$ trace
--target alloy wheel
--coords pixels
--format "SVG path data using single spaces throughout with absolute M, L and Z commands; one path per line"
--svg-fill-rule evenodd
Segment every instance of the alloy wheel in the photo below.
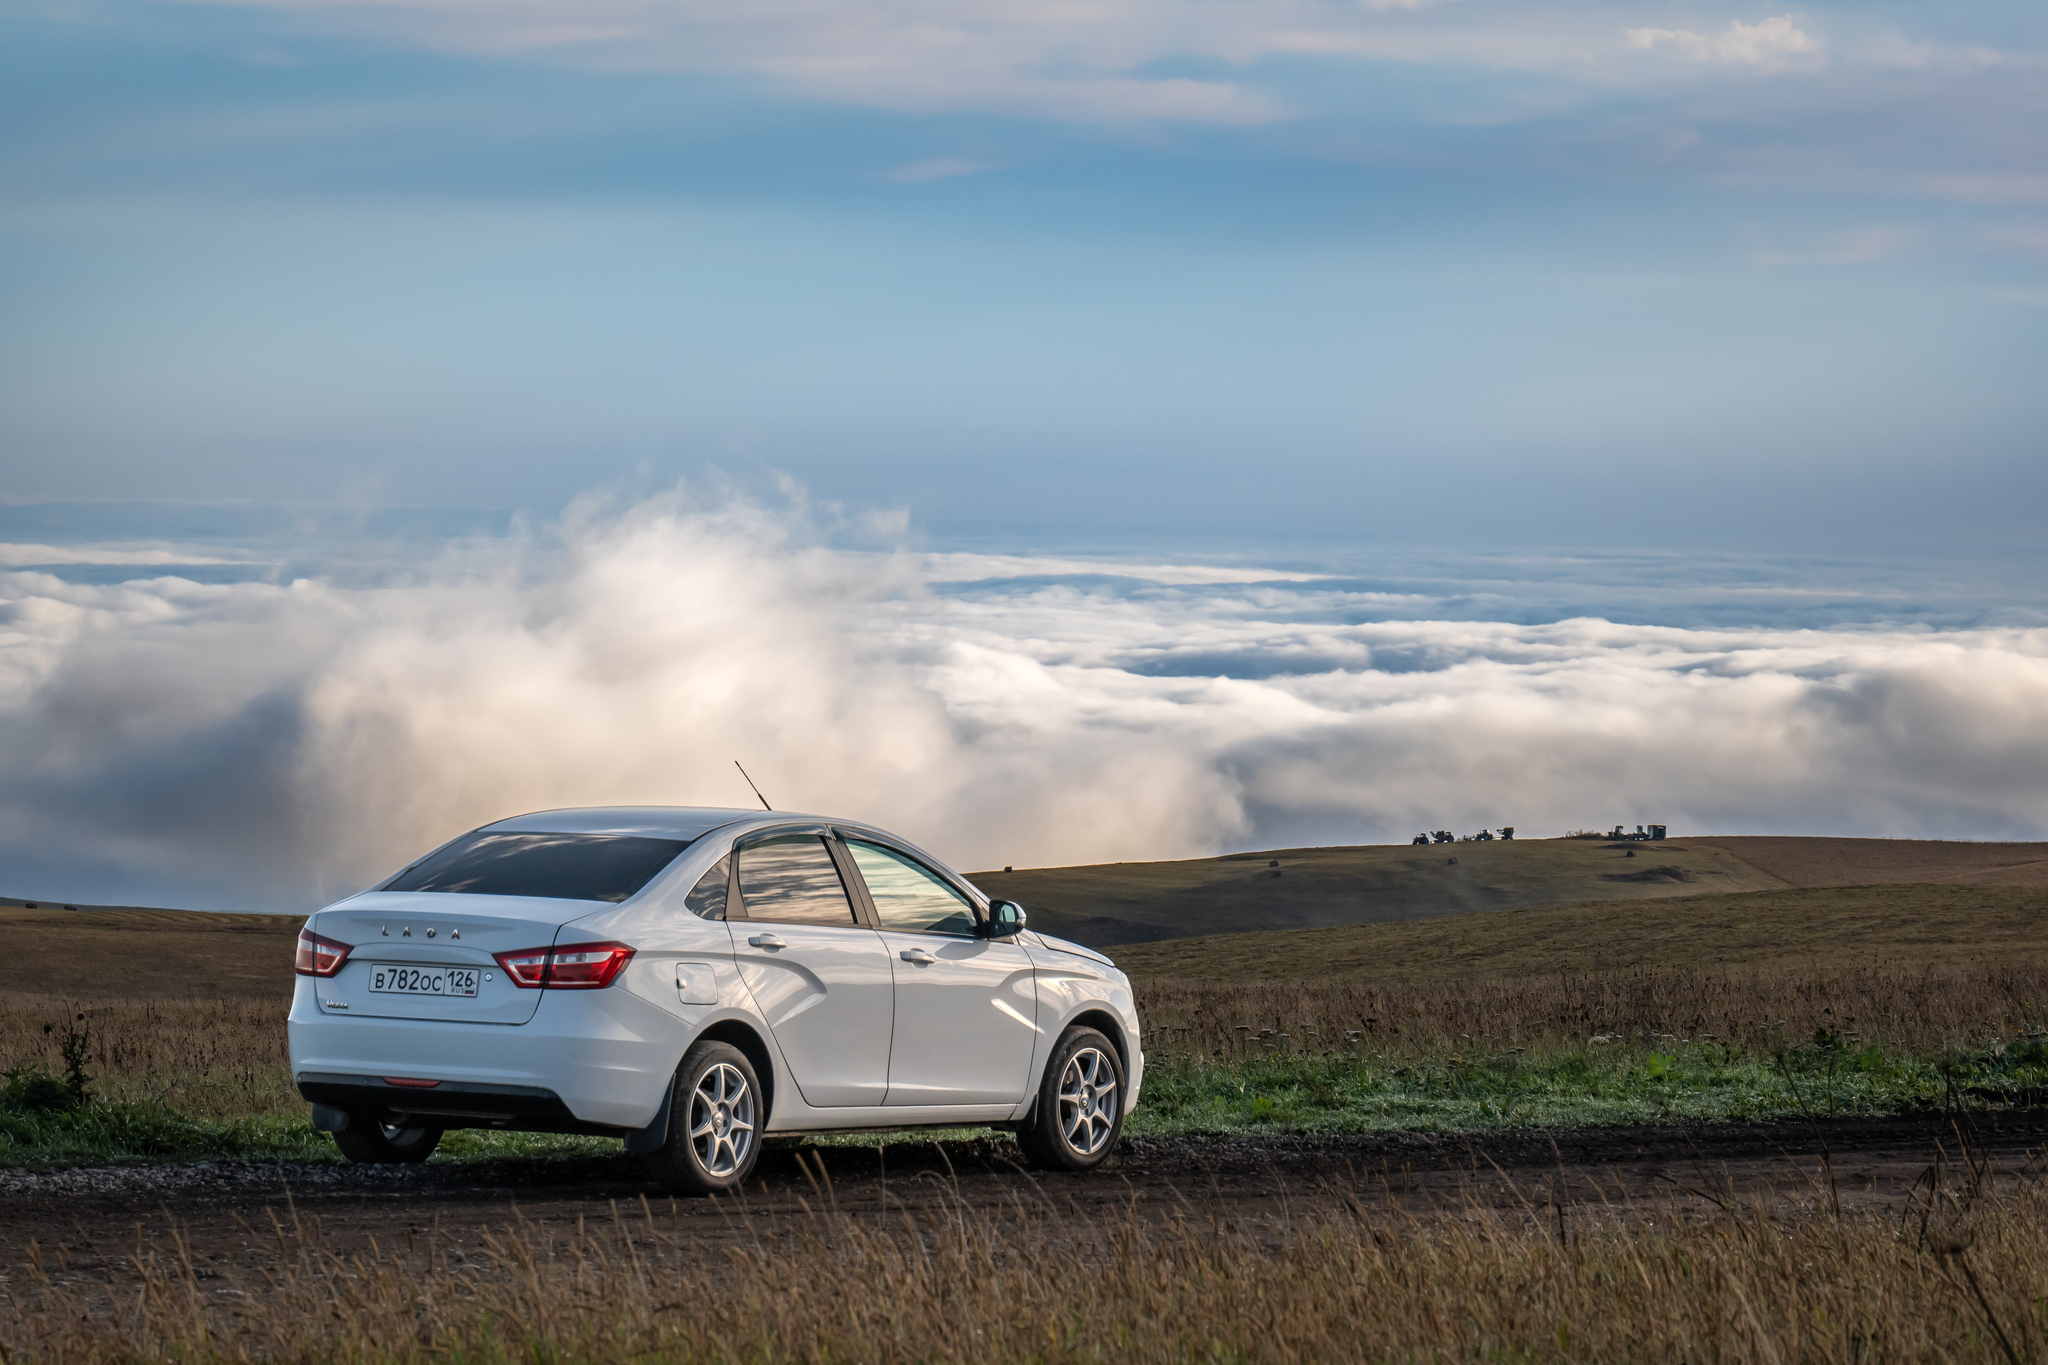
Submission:
M 1118 1080 L 1113 1064 L 1100 1050 L 1090 1047 L 1077 1050 L 1069 1059 L 1061 1075 L 1058 1097 L 1060 1131 L 1068 1145 L 1079 1155 L 1092 1156 L 1108 1142 L 1115 1130 L 1118 1111 Z
M 732 1065 L 720 1061 L 702 1072 L 691 1094 L 688 1135 L 704 1173 L 716 1178 L 729 1176 L 742 1167 L 750 1153 L 755 1137 L 755 1105 L 753 1092 L 744 1075 Z

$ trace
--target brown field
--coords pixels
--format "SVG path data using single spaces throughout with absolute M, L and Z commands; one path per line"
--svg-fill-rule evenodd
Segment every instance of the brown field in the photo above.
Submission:
M 1898 1208 L 1844 1208 L 1835 1178 L 1815 1179 L 1806 1198 L 1752 1203 L 1676 1179 L 1665 1197 L 1554 1205 L 1540 1180 L 1420 1212 L 1394 1195 L 1405 1173 L 1355 1172 L 1252 1218 L 1196 1189 L 1152 1203 L 1080 1209 L 1043 1184 L 1021 1183 L 1005 1207 L 976 1206 L 953 1179 L 909 1180 L 880 1209 L 838 1212 L 830 1184 L 813 1177 L 814 1213 L 768 1221 L 739 1201 L 725 1212 L 726 1234 L 703 1240 L 669 1208 L 638 1200 L 565 1223 L 537 1224 L 512 1207 L 475 1241 L 420 1224 L 365 1249 L 332 1249 L 315 1218 L 280 1200 L 246 1228 L 245 1247 L 276 1245 L 263 1269 L 247 1270 L 175 1240 L 122 1253 L 91 1244 L 40 1248 L 0 1300 L 0 1332 L 10 1359 L 92 1362 L 161 1360 L 994 1361 L 1320 1361 L 1341 1360 L 1969 1362 L 2035 1360 L 2048 1339 L 2039 1268 L 2048 1261 L 2048 1197 L 2037 1180 L 1998 1178 L 1967 1162 L 1913 1188 Z
M 41 993 L 125 998 L 290 996 L 293 948 L 303 917 L 138 909 L 79 910 L 29 909 L 17 904 L 0 907 L 0 941 L 5 943 L 14 982 L 33 982 Z
M 1750 966 L 1832 967 L 1889 962 L 1925 967 L 2048 961 L 2048 888 L 1970 885 L 1894 885 L 1775 890 L 1625 904 L 1599 903 L 1521 908 L 1403 922 L 1223 935 L 1119 946 L 1112 955 L 1133 976 L 1236 982 L 1331 978 L 1381 982 L 1446 981 L 1469 976 L 1515 977 L 1614 972 L 1639 967 L 1686 967 L 1704 970 Z
M 1706 836 L 1687 840 L 1699 846 L 1721 848 L 1752 867 L 1795 886 L 1816 887 L 1896 883 L 1951 884 L 2048 888 L 2048 844 L 2033 842 L 1984 842 L 1862 839 L 1790 836 Z
M 1220 934 L 1400 922 L 1481 910 L 1595 902 L 1634 902 L 1803 887 L 1893 884 L 1969 885 L 2048 889 L 2048 844 L 1703 836 L 1635 844 L 1560 839 L 1420 846 L 1366 846 L 1276 850 L 1208 859 L 975 873 L 972 879 L 991 894 L 1021 901 L 1045 930 L 1098 947 Z

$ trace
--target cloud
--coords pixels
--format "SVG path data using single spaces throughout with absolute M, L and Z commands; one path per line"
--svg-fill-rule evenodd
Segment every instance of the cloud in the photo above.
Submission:
M 465 545 L 397 582 L 204 585 L 174 578 L 95 586 L 24 571 L 0 577 L 0 864 L 35 882 L 9 893 L 98 897 L 103 886 L 174 902 L 301 909 L 359 886 L 454 832 L 521 810 L 591 803 L 748 804 L 730 761 L 740 757 L 779 805 L 875 819 L 969 867 L 1185 856 L 1264 842 L 1395 840 L 1424 828 L 1514 824 L 1532 834 L 1623 819 L 1727 831 L 2038 837 L 2048 830 L 2048 630 L 1682 628 L 1579 618 L 1540 624 L 1378 617 L 1386 597 L 1333 582 L 1284 583 L 1238 566 L 1229 580 L 1109 581 L 1067 563 L 948 565 L 955 589 L 935 591 L 923 556 L 835 550 L 798 505 L 699 500 L 681 491 L 622 509 L 585 502 L 543 532 Z
M 1790 15 L 1767 18 L 1753 25 L 1734 20 L 1726 32 L 1711 38 L 1692 31 L 1655 28 L 1635 28 L 1624 31 L 1631 47 L 1647 51 L 1666 45 L 1691 52 L 1699 61 L 1730 65 L 1781 67 L 1794 64 L 1816 64 L 1822 56 L 1822 45 L 1795 25 Z
M 92 545 L 85 544 L 61 546 L 22 542 L 10 543 L 0 542 L 0 567 L 52 566 L 58 565 L 149 566 L 210 566 L 248 563 L 244 559 L 226 558 L 166 546 Z

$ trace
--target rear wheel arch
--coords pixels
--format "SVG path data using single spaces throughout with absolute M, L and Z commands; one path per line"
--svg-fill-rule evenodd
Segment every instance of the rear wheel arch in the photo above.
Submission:
M 764 1129 L 774 1107 L 776 1082 L 770 1051 L 762 1037 L 746 1022 L 736 1019 L 725 1019 L 712 1024 L 696 1036 L 692 1043 L 707 1040 L 723 1042 L 735 1048 L 745 1055 L 755 1072 L 761 1088 L 761 1123 Z

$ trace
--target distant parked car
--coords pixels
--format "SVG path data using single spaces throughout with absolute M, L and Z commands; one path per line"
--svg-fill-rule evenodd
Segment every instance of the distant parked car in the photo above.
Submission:
M 355 1162 L 423 1161 L 450 1128 L 619 1136 L 672 1190 L 731 1191 L 748 1177 L 765 1136 L 813 1131 L 983 1125 L 1012 1129 L 1034 1163 L 1077 1172 L 1099 1165 L 1112 1150 L 1143 1079 L 1140 1027 L 1128 978 L 1100 953 L 1029 930 L 1022 906 L 989 898 L 938 859 L 886 831 L 852 821 L 744 810 L 646 807 L 557 810 L 505 819 L 454 839 L 374 888 L 316 912 L 300 934 L 289 1034 L 293 1076 L 319 1127 Z

